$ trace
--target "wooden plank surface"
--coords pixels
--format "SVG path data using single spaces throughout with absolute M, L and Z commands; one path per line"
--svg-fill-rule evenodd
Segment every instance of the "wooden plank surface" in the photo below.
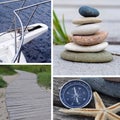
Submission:
M 94 120 L 94 118 L 88 117 L 80 116 L 76 115 L 78 116 L 72 115 L 67 115 L 64 113 L 58 111 L 61 109 L 62 109 L 62 107 L 56 106 L 54 106 L 54 117 L 53 115 L 54 119 L 55 120 Z
M 53 98 L 54 98 L 53 100 L 54 104 L 53 111 L 54 109 L 53 115 L 53 119 L 56 120 L 94 120 L 94 118 L 86 117 L 88 116 L 74 115 L 68 115 L 59 111 L 61 108 L 65 108 L 64 107 L 60 101 L 59 94 L 60 89 L 58 88 L 60 88 L 67 82 L 71 80 L 75 80 L 73 79 L 77 80 L 84 79 L 80 77 L 54 77 L 53 80 L 53 96 L 54 94 Z M 102 99 L 105 105 L 106 106 L 110 106 L 119 102 L 120 100 L 119 98 L 112 97 L 105 94 L 103 94 L 97 91 Z M 92 108 L 96 107 L 94 105 L 94 101 L 92 98 L 92 100 L 86 108 Z M 114 78 L 111 77 L 112 81 Z M 103 86 L 103 90 L 104 88 L 106 86 Z M 98 79 L 102 81 L 100 78 Z M 96 81 L 95 84 L 97 85 Z M 100 83 L 101 82 L 97 83 L 100 84 Z M 120 115 L 120 113 L 117 114 Z M 104 79 L 106 79 L 105 77 Z
M 16 80 L 11 83 L 8 87 L 7 89 L 6 100 L 7 107 L 9 114 L 10 120 L 40 120 L 44 119 L 46 120 L 50 120 L 51 116 L 51 99 L 50 90 L 46 90 L 46 89 L 39 86 L 38 86 L 37 82 L 37 78 L 35 74 L 21 71 L 18 71 L 19 75 L 16 79 Z

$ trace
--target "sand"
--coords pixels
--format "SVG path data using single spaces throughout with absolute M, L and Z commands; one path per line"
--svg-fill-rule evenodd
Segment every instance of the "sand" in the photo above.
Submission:
M 6 88 L 0 88 L 0 120 L 9 120 L 9 116 L 7 111 L 5 99 L 6 93 Z M 15 81 L 15 79 L 18 75 L 17 73 L 16 75 L 8 76 L 2 76 L 4 80 L 8 83 L 8 86 L 14 79 Z

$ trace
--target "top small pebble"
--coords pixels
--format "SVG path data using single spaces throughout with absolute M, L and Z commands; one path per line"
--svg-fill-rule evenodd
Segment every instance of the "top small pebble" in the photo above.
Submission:
M 79 12 L 82 16 L 87 17 L 95 17 L 99 16 L 99 11 L 97 9 L 87 6 L 83 6 L 79 8 Z

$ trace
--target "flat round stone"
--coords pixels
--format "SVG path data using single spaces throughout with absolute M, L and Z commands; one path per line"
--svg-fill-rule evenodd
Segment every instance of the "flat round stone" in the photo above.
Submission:
M 108 44 L 109 43 L 105 42 L 95 45 L 91 46 L 81 46 L 76 44 L 72 42 L 67 44 L 66 43 L 65 48 L 66 50 L 78 52 L 98 52 L 104 50 L 106 47 L 107 49 Z
M 72 32 L 73 35 L 90 35 L 94 34 L 99 31 L 100 27 L 99 25 L 95 24 L 87 24 L 89 25 L 77 26 L 76 26 L 74 30 Z
M 98 23 L 102 22 L 102 20 L 98 18 L 94 17 L 89 17 L 85 18 L 82 18 L 73 20 L 72 23 L 77 25 L 81 25 L 88 24 Z
M 83 6 L 79 8 L 79 11 L 80 15 L 84 16 L 85 17 L 95 17 L 99 16 L 99 11 L 97 9 L 87 6 Z
M 79 45 L 88 46 L 95 45 L 103 42 L 107 37 L 108 33 L 106 32 L 101 31 L 99 32 L 95 33 L 97 34 L 87 36 L 73 35 L 72 37 L 72 41 Z
M 117 98 L 120 98 L 120 83 L 108 81 L 100 77 L 96 78 L 81 78 L 81 79 L 89 84 L 92 88 L 92 89 L 96 91 L 104 94 L 107 95 Z M 112 80 L 112 77 L 111 78 Z
M 112 61 L 113 57 L 112 57 L 111 53 L 107 52 L 108 51 L 103 51 L 96 53 L 81 53 L 73 52 L 65 50 L 65 52 L 64 50 L 61 54 L 61 58 L 65 60 L 76 62 L 80 62 L 91 63 L 101 63 L 108 62 Z

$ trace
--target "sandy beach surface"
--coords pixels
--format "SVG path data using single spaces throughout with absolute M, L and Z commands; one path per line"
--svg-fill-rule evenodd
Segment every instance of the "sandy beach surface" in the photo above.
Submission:
M 0 120 L 9 120 L 9 116 L 7 111 L 5 99 L 6 95 L 6 88 L 0 88 Z M 19 75 L 17 74 L 10 76 L 2 76 L 4 80 L 8 83 L 8 86 L 14 79 L 15 81 L 15 78 Z

